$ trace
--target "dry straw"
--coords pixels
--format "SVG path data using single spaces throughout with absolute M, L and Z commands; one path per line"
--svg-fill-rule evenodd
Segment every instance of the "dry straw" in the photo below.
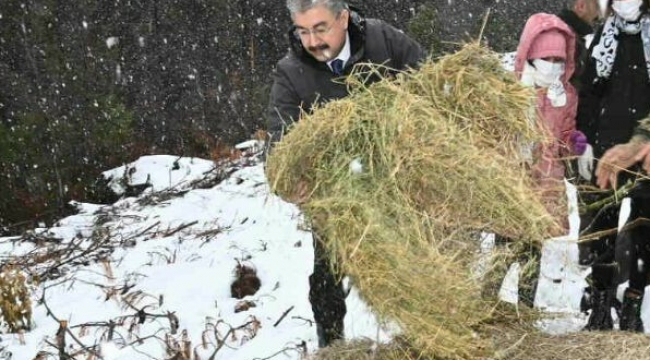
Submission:
M 494 347 L 501 349 L 485 359 L 496 360 L 567 360 L 582 360 L 605 359 L 611 360 L 650 359 L 650 342 L 647 335 L 624 332 L 583 332 L 564 335 L 556 335 L 544 334 L 528 326 L 503 326 L 498 328 L 492 328 Z M 312 360 L 432 360 L 437 358 L 433 356 L 424 356 L 411 345 L 402 339 L 398 338 L 387 344 L 376 344 L 369 340 L 356 341 L 344 344 L 340 343 L 318 352 Z
M 563 360 L 567 359 L 578 360 L 607 359 L 614 360 L 641 359 L 650 359 L 650 342 L 647 335 L 620 331 L 596 332 L 579 332 L 560 336 L 541 333 L 529 327 L 519 326 L 507 326 L 491 329 L 494 336 L 495 346 L 503 350 L 495 353 L 494 360 L 527 360 L 531 359 L 544 360 Z
M 546 211 L 531 181 L 521 145 L 545 140 L 529 115 L 534 94 L 519 84 L 513 75 L 502 70 L 497 55 L 474 43 L 454 54 L 426 63 L 418 71 L 406 72 L 364 87 L 362 79 L 382 72 L 380 67 L 348 79 L 351 95 L 318 108 L 303 117 L 276 146 L 267 161 L 267 172 L 273 190 L 286 199 L 298 202 L 317 232 L 325 239 L 335 264 L 351 277 L 365 299 L 380 315 L 399 324 L 407 339 L 424 354 L 444 358 L 473 358 L 487 356 L 493 351 L 490 343 L 477 332 L 476 327 L 491 317 L 495 304 L 480 297 L 480 283 L 473 269 L 477 249 L 476 232 L 488 230 L 514 238 L 527 245 L 542 240 L 557 226 Z M 350 171 L 351 163 L 361 164 L 361 171 Z

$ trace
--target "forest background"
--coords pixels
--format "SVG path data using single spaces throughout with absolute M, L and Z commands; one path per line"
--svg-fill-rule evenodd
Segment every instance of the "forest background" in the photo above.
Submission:
M 168 154 L 216 159 L 231 155 L 230 145 L 251 138 L 256 131 L 266 127 L 264 116 L 273 67 L 288 49 L 286 37 L 290 19 L 283 0 L 3 0 L 0 4 L 0 235 L 12 233 L 66 215 L 69 199 L 102 203 L 115 200 L 97 180 L 100 172 L 133 160 L 144 154 Z M 435 56 L 452 51 L 462 42 L 478 38 L 486 13 L 490 13 L 482 39 L 497 52 L 514 51 L 527 16 L 540 11 L 555 13 L 564 5 L 564 0 L 366 0 L 352 2 L 365 16 L 383 19 L 413 36 Z

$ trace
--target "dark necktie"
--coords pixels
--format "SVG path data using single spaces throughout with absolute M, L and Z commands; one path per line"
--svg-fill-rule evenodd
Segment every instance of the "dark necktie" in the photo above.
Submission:
M 339 59 L 336 59 L 331 62 L 331 63 L 332 72 L 337 76 L 339 76 L 343 75 L 343 60 Z

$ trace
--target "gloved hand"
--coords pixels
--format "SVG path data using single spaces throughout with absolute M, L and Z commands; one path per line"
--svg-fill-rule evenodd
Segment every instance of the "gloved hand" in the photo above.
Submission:
M 593 165 L 594 161 L 593 150 L 590 144 L 585 144 L 585 149 L 581 155 L 578 159 L 578 168 L 580 176 L 586 180 L 591 182 L 592 177 Z
M 569 144 L 571 147 L 571 149 L 575 155 L 582 155 L 585 151 L 588 145 L 587 139 L 586 135 L 582 132 L 578 130 L 574 130 L 571 134 L 569 138 Z

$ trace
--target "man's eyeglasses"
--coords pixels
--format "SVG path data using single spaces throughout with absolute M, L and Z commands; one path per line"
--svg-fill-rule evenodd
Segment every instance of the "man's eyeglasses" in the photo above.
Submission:
M 312 34 L 316 37 L 321 38 L 329 34 L 333 28 L 335 23 L 339 20 L 341 12 L 336 15 L 335 19 L 329 26 L 325 24 L 321 24 L 317 26 L 312 29 L 301 28 L 297 28 L 294 32 L 295 35 L 301 37 L 299 38 L 305 39 L 309 38 Z

